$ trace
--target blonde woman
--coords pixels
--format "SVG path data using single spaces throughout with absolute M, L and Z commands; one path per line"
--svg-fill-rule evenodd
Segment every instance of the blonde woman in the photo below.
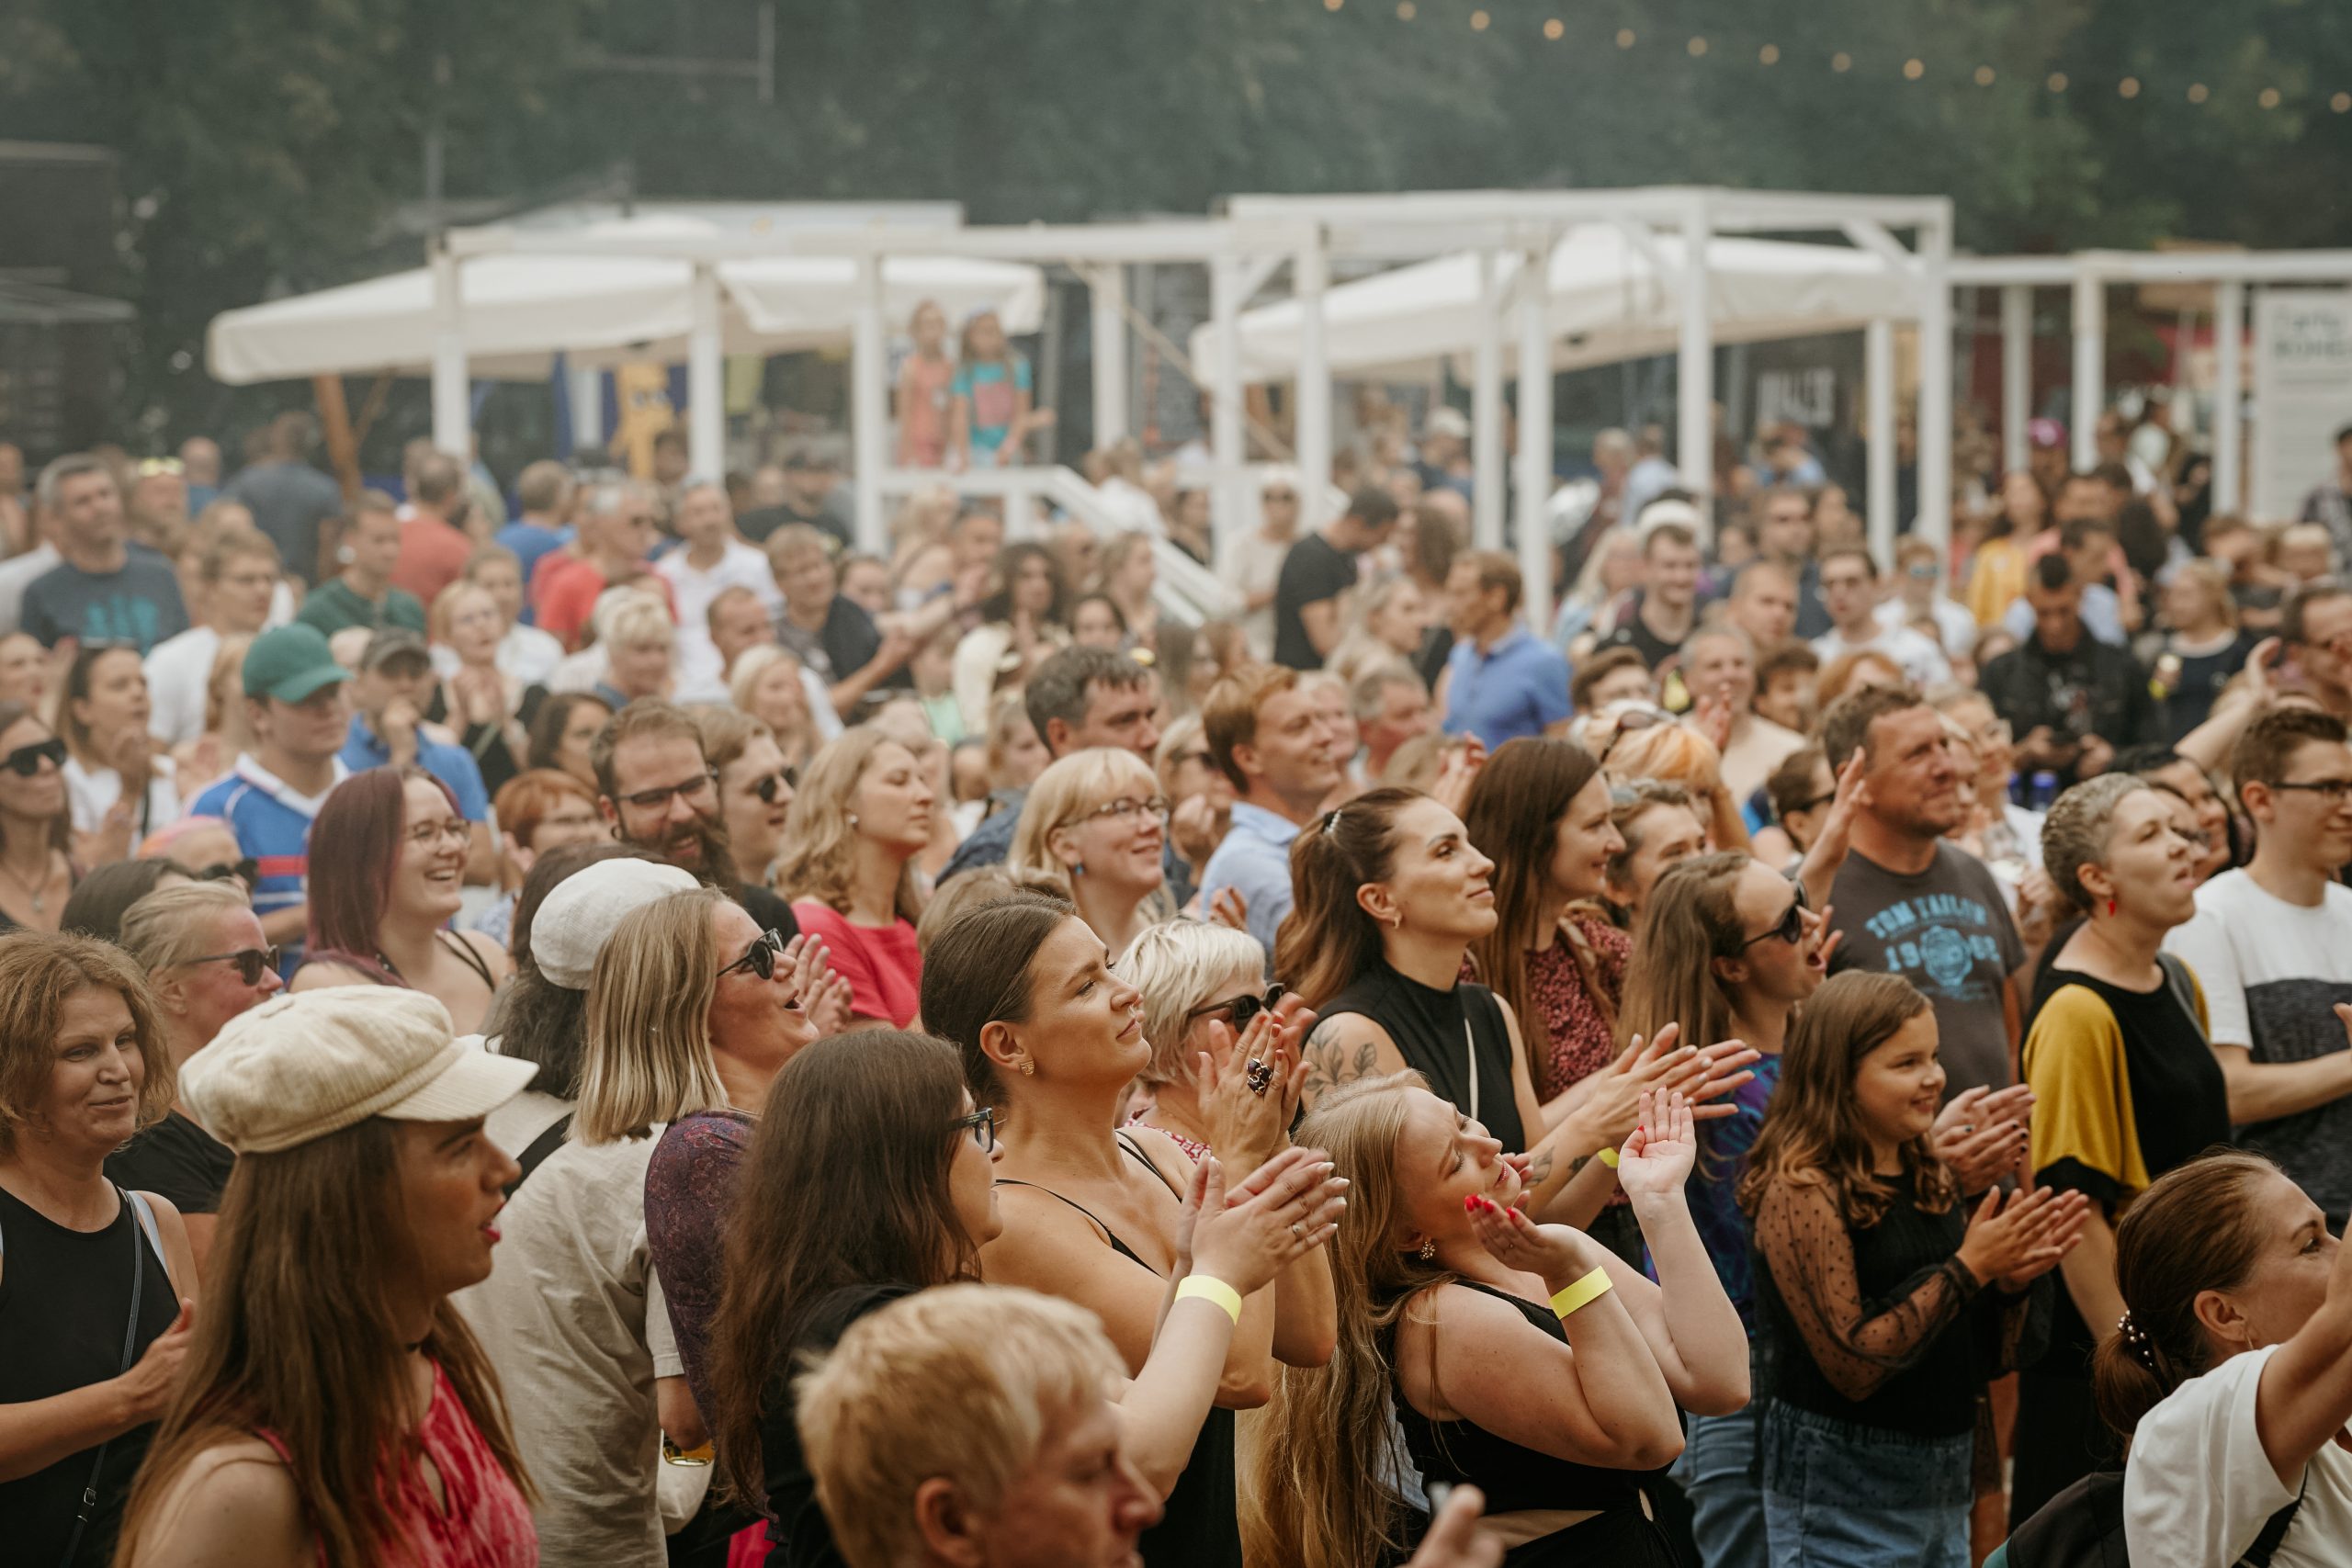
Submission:
M 662 600 L 650 593 L 633 593 L 607 610 L 601 607 L 597 618 L 607 666 L 605 680 L 594 690 L 616 708 L 643 696 L 668 700 L 675 682 L 676 631 Z
M 1046 875 L 1057 885 L 1117 961 L 1143 931 L 1174 915 L 1166 889 L 1162 853 L 1167 832 L 1168 804 L 1148 764 L 1124 749 L 1093 748 L 1059 759 L 1047 767 L 1029 790 L 1005 863 L 1013 875 Z
M 1269 1010 L 1264 949 L 1248 933 L 1216 922 L 1184 919 L 1165 922 L 1142 932 L 1120 961 L 1121 973 L 1141 994 L 1143 1034 L 1151 1046 L 1150 1059 L 1136 1077 L 1151 1096 L 1151 1105 L 1130 1117 L 1128 1125 L 1150 1127 L 1163 1134 L 1196 1163 L 1211 1152 L 1213 1118 L 1205 1102 L 1198 1059 L 1205 1054 L 1222 1078 L 1236 1043 L 1253 1018 Z
M 803 934 L 824 941 L 835 973 L 850 980 L 854 1027 L 911 1027 L 919 1007 L 921 957 L 913 923 L 922 908 L 913 862 L 931 843 L 935 794 L 929 769 L 912 750 L 875 726 L 860 726 L 825 746 L 803 774 L 778 856 L 773 886 L 790 901 Z
M 1692 722 L 1676 724 L 1660 724 L 1624 733 L 1595 753 L 1611 777 L 1620 781 L 1652 780 L 1679 784 L 1687 790 L 1715 850 L 1747 850 L 1748 839 L 1741 807 L 1723 780 L 1720 748 Z
M 704 1439 L 648 1248 L 643 1212 L 647 1168 L 668 1122 L 729 1103 L 709 1039 L 708 1014 L 730 959 L 715 934 L 720 895 L 698 889 L 650 903 L 623 919 L 597 954 L 589 980 L 578 1098 L 568 1134 L 515 1189 L 500 1220 L 502 1267 L 457 1298 L 515 1410 L 531 1413 L 515 1433 L 519 1458 L 537 1488 L 542 1568 L 662 1562 L 665 1538 L 656 1495 L 659 1436 L 689 1449 Z
M 428 618 L 436 670 L 445 660 L 455 660 L 455 668 L 443 671 L 424 716 L 428 722 L 447 726 L 476 761 L 486 791 L 493 795 L 525 770 L 529 746 L 527 730 L 517 716 L 524 698 L 525 682 L 503 671 L 498 662 L 506 624 L 495 596 L 488 588 L 461 580 L 444 590 L 434 602 Z
M 1346 685 L 1374 668 L 1391 661 L 1413 662 L 1419 658 L 1429 629 L 1439 617 L 1413 578 L 1399 574 L 1377 583 L 1363 599 L 1358 622 L 1325 662 L 1324 669 Z
M 820 745 L 841 730 L 822 687 L 790 651 L 777 645 L 768 643 L 747 649 L 736 660 L 728 682 L 730 705 L 766 726 L 790 768 L 805 767 Z

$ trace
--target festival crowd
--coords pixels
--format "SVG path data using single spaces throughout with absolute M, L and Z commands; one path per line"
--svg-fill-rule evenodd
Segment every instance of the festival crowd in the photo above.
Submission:
M 1721 451 L 1712 496 L 1680 491 L 1657 433 L 1606 432 L 1555 507 L 1555 581 L 1532 597 L 1514 557 L 1472 547 L 1468 422 L 1371 403 L 1310 531 L 1307 475 L 1264 469 L 1253 520 L 1215 539 L 1201 471 L 1119 443 L 1088 463 L 1116 531 L 917 493 L 880 554 L 854 548 L 840 473 L 815 446 L 744 474 L 695 477 L 669 435 L 641 479 L 589 458 L 530 463 L 504 494 L 482 466 L 413 444 L 397 495 L 329 479 L 306 415 L 280 415 L 231 476 L 208 438 L 167 457 L 0 461 L 0 1523 L 10 1562 L 76 1565 L 692 1565 L 1802 1568 L 2312 1565 L 2352 1562 L 2352 440 L 2296 522 L 2219 511 L 2160 404 L 2103 420 L 2088 470 L 2045 420 L 2015 472 L 1964 442 L 1947 549 L 1905 518 L 1887 561 L 1798 429 Z M 1048 421 L 1001 332 L 924 311 L 899 391 L 901 466 L 1015 463 Z M 1155 591 L 1167 547 L 1215 568 L 1236 613 L 1198 626 Z

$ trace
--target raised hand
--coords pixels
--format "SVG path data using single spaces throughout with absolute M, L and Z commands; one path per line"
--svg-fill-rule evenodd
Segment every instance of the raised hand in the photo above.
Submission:
M 1430 1487 L 1434 1511 L 1430 1526 L 1406 1568 L 1499 1568 L 1505 1555 L 1502 1541 L 1493 1531 L 1481 1528 L 1478 1522 L 1486 1504 L 1483 1493 L 1474 1485 L 1464 1484 L 1452 1487 L 1442 1502 L 1438 1500 L 1439 1484 Z
M 1507 1268 L 1542 1277 L 1548 1283 L 1564 1284 L 1585 1272 L 1597 1262 L 1597 1247 L 1581 1233 L 1566 1224 L 1538 1224 L 1516 1207 L 1506 1208 L 1476 1192 L 1464 1198 L 1474 1235 L 1487 1253 Z
M 1274 1155 L 1286 1141 L 1289 1121 L 1283 1111 L 1292 1099 L 1295 1068 L 1302 1064 L 1287 1050 L 1275 1015 L 1262 1010 L 1251 1019 L 1237 1042 L 1221 1021 L 1210 1030 L 1213 1051 L 1195 1054 L 1201 1103 L 1209 1123 L 1211 1146 L 1239 1169 L 1252 1169 Z M 1271 1076 L 1264 1089 L 1251 1089 L 1248 1063 L 1258 1060 Z
M 1334 1175 L 1334 1166 L 1323 1151 L 1292 1147 L 1255 1169 L 1229 1202 L 1221 1164 L 1213 1154 L 1197 1162 L 1180 1229 L 1180 1256 L 1189 1256 L 1189 1269 L 1216 1277 L 1246 1296 L 1272 1282 L 1283 1269 L 1331 1239 L 1345 1206 L 1346 1179 Z
M 1696 1161 L 1697 1150 L 1692 1108 L 1680 1093 L 1654 1094 L 1645 1089 L 1640 1096 L 1638 1123 L 1623 1146 L 1617 1169 L 1620 1185 L 1634 1201 L 1680 1194 Z
M 1238 889 L 1229 886 L 1219 889 L 1212 897 L 1205 916 L 1209 919 L 1247 934 L 1248 907 L 1246 897 Z
M 1734 1039 L 1700 1049 L 1683 1067 L 1662 1074 L 1650 1087 L 1656 1094 L 1679 1093 L 1691 1102 L 1693 1117 L 1703 1121 L 1736 1115 L 1737 1106 L 1718 1102 L 1755 1078 L 1748 1067 L 1760 1059 L 1760 1054 Z
M 2055 1266 L 2079 1237 L 2087 1210 L 2087 1199 L 2082 1194 L 2042 1188 L 2010 1195 L 1995 1187 L 1972 1214 L 1958 1254 L 1960 1260 L 1979 1281 L 1996 1282 L 2014 1292 Z
M 2018 1084 L 1996 1091 L 1976 1087 L 1960 1093 L 1939 1114 L 1930 1133 L 1930 1145 L 1937 1157 L 1951 1170 L 1964 1193 L 1979 1192 L 2006 1174 L 2025 1168 L 2030 1142 L 2029 1119 L 2034 1100 L 2030 1088 Z
M 1437 778 L 1430 789 L 1430 796 L 1458 815 L 1464 810 L 1471 788 L 1487 759 L 1483 742 L 1474 736 L 1467 736 L 1448 747 Z

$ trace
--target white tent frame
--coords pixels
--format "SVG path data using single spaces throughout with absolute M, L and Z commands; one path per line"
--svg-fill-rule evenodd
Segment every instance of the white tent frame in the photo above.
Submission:
M 2028 407 L 2030 397 L 2031 294 L 2038 287 L 2070 289 L 2072 342 L 2071 458 L 2076 468 L 2097 462 L 2096 424 L 2106 405 L 2106 288 L 2109 284 L 2195 283 L 2214 285 L 2216 331 L 2212 490 L 2224 510 L 2236 511 L 2244 492 L 2243 400 L 2245 386 L 2244 341 L 2250 290 L 2262 285 L 2352 283 L 2352 250 L 2133 252 L 2094 250 L 2073 254 L 1953 258 L 1949 270 L 1953 287 L 1997 287 L 2001 291 L 2003 467 L 2021 468 L 2028 463 Z

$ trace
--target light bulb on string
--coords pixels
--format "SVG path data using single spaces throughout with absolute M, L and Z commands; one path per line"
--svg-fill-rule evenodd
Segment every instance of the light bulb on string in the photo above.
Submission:
M 2330 98 L 2329 102 L 2332 111 L 2338 114 L 2352 112 L 2352 92 L 2338 91 Z
M 1924 76 L 1925 67 L 1923 61 L 1915 57 L 1906 61 L 1902 68 L 1904 76 L 1908 80 L 1915 81 L 1920 80 Z
M 1487 11 L 1481 9 L 1472 11 L 1469 20 L 1472 30 L 1484 32 L 1489 26 L 1492 19 Z
M 1781 51 L 1776 44 L 1767 43 L 1762 46 L 1758 52 L 1759 63 L 1770 66 L 1777 63 L 1781 56 Z
M 1830 63 L 1833 72 L 1843 73 L 1850 70 L 1853 62 L 1850 54 L 1840 51 L 1832 56 Z
M 2119 95 L 2125 99 L 2136 98 L 2141 91 L 2142 85 L 2136 77 L 2127 76 L 2119 83 L 2118 89 Z
M 2204 83 L 2193 83 L 2187 90 L 2188 100 L 2193 104 L 2202 104 L 2209 100 L 2210 95 L 2210 88 Z
M 1708 40 L 1703 37 L 1692 37 L 1687 46 L 1689 54 L 1694 58 L 1703 57 L 1708 51 Z
M 1973 79 L 1978 86 L 1991 86 L 1996 79 L 1996 73 L 1994 68 L 1989 65 L 1981 65 L 1973 72 Z
M 1624 28 L 1618 30 L 1615 36 L 1616 46 L 1623 50 L 1629 50 L 1635 46 L 1636 35 L 1631 28 Z
M 1545 21 L 1543 31 L 1546 39 L 1557 41 L 1565 35 L 1565 24 L 1560 18 L 1555 17 Z
M 2282 93 L 2277 87 L 2267 87 L 2259 95 L 2257 100 L 2259 107 L 2266 110 L 2276 109 L 2282 101 Z
M 2047 89 L 2052 93 L 2064 93 L 2069 85 L 2067 76 L 2063 73 L 2052 73 L 2046 81 Z

